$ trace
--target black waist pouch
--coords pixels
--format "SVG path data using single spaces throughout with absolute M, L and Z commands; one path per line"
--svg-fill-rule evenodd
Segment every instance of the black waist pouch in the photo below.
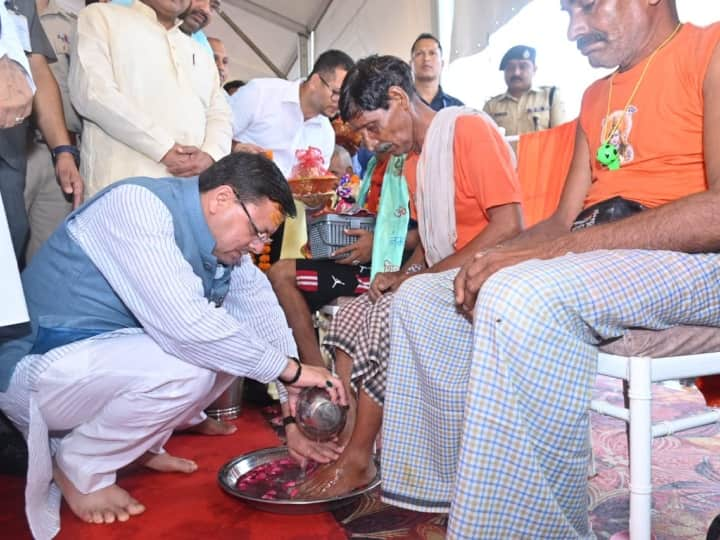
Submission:
M 635 201 L 629 200 L 618 196 L 595 204 L 583 210 L 576 218 L 571 228 L 572 232 L 599 224 L 613 222 L 643 211 L 646 207 Z

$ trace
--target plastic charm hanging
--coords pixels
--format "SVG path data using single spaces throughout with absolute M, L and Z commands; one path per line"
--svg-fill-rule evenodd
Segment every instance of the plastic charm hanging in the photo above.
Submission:
M 621 162 L 618 150 L 613 144 L 607 142 L 598 148 L 596 156 L 599 163 L 606 166 L 610 170 L 618 170 L 621 166 Z

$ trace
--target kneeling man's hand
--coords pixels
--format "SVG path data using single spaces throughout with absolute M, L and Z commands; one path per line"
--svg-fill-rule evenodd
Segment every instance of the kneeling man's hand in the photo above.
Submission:
M 313 441 L 304 436 L 295 424 L 290 424 L 286 427 L 287 445 L 290 456 L 304 467 L 308 460 L 313 460 L 319 463 L 326 463 L 337 460 L 344 448 L 337 443 L 337 439 L 324 442 Z
M 346 390 L 340 379 L 324 368 L 307 364 L 302 364 L 299 378 L 291 384 L 284 383 L 288 393 L 288 402 L 292 416 L 296 415 L 296 405 L 299 393 L 303 388 L 316 386 L 327 390 L 333 402 L 343 406 L 347 406 L 348 402 Z M 291 361 L 285 371 L 281 374 L 280 381 L 289 380 L 291 376 L 295 374 L 294 367 L 296 362 Z

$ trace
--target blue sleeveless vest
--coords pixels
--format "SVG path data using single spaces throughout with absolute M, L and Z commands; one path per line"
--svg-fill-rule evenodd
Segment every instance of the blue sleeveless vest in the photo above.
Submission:
M 17 363 L 28 353 L 42 354 L 53 348 L 98 334 L 123 328 L 136 328 L 141 326 L 95 265 L 68 233 L 68 223 L 111 190 L 126 184 L 137 185 L 149 190 L 162 201 L 172 215 L 175 241 L 185 259 L 202 282 L 205 298 L 219 306 L 228 292 L 231 269 L 220 265 L 212 252 L 215 242 L 206 222 L 201 206 L 197 177 L 189 179 L 164 179 L 134 178 L 115 183 L 102 191 L 68 216 L 42 247 L 22 274 L 22 282 L 30 316 L 30 329 L 26 336 L 0 343 L 0 391 L 5 391 Z M 161 272 L 163 267 L 159 264 L 154 271 Z

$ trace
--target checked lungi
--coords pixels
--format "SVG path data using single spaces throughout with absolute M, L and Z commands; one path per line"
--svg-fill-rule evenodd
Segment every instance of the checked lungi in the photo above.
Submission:
M 353 360 L 351 383 L 356 392 L 361 388 L 376 402 L 382 407 L 385 397 L 387 363 L 390 352 L 390 305 L 394 294 L 386 293 L 376 303 L 372 303 L 367 294 L 363 294 L 341 308 L 334 317 L 327 335 L 323 341 L 323 345 L 334 358 L 337 347 L 347 353 Z
M 720 255 L 711 254 L 690 255 L 665 251 L 621 250 L 572 254 L 548 261 L 532 260 L 496 273 L 483 285 L 475 308 L 473 326 L 454 309 L 452 290 L 455 271 L 420 276 L 404 284 L 395 295 L 391 317 L 392 340 L 383 431 L 383 501 L 394 505 L 424 511 L 449 511 L 448 537 L 470 539 L 531 538 L 554 539 L 593 538 L 588 516 L 587 471 L 589 455 L 588 426 L 591 394 L 597 371 L 597 344 L 622 335 L 627 328 L 664 329 L 678 324 L 720 326 Z

